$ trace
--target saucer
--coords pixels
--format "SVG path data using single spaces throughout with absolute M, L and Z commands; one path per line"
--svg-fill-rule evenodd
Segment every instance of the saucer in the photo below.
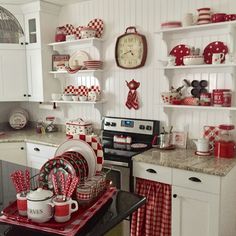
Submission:
M 212 152 L 203 152 L 195 151 L 195 155 L 202 156 L 211 156 L 212 154 Z

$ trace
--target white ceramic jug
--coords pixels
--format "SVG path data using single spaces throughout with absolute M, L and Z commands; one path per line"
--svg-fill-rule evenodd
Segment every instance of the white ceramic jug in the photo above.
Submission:
M 192 141 L 196 144 L 197 148 L 197 152 L 200 152 L 205 153 L 210 152 L 212 148 L 211 147 L 208 139 L 203 138 L 199 138 L 201 139 L 195 140 Z

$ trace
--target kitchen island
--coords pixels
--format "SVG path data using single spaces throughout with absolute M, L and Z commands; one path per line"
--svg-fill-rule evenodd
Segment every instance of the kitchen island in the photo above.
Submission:
M 115 194 L 99 211 L 95 216 L 91 218 L 77 235 L 80 236 L 98 236 L 103 235 L 114 227 L 145 203 L 145 198 L 125 191 L 118 190 Z M 15 191 L 10 181 L 9 173 L 19 169 L 25 170 L 25 167 L 4 161 L 1 161 L 1 173 L 0 182 L 3 186 L 0 186 L 0 205 L 1 211 L 4 207 L 8 206 L 10 201 L 15 201 Z M 22 235 L 26 236 L 31 235 L 38 236 L 49 235 L 37 230 L 29 230 L 22 227 L 14 226 L 6 224 L 0 223 L 0 235 L 17 236 Z

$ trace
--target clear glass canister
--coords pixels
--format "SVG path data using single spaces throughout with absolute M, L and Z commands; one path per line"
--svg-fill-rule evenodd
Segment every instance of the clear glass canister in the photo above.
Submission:
M 214 147 L 214 153 L 215 157 L 217 157 L 222 158 L 220 157 L 227 158 L 233 158 L 235 155 L 235 143 L 233 135 L 234 127 L 235 129 L 234 125 L 226 125 L 222 124 L 224 125 L 219 125 L 219 137 L 216 139 Z

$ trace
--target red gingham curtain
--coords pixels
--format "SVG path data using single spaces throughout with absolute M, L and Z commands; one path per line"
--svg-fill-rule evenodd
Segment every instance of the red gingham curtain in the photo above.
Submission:
M 136 178 L 136 193 L 146 197 L 146 204 L 133 213 L 132 217 L 131 226 L 131 236 L 171 236 L 171 186 L 167 184 Z

